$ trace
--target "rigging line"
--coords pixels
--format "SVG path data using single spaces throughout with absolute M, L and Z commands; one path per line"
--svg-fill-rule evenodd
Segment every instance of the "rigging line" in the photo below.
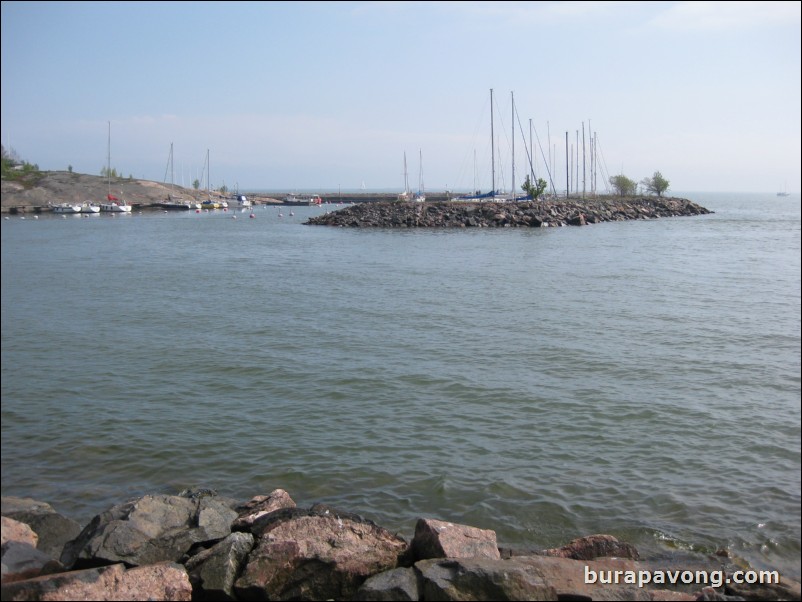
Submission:
M 552 175 L 541 144 L 538 133 L 537 134 L 537 130 L 533 125 L 533 129 L 537 143 L 539 149 L 544 163 L 553 194 L 556 194 L 556 189 L 553 180 Z
M 469 168 L 471 173 L 470 178 L 471 181 L 475 180 L 475 162 L 476 142 L 479 136 L 479 132 L 481 125 L 486 123 L 486 116 L 488 112 L 488 105 L 490 101 L 486 99 L 478 115 L 475 126 L 473 130 L 472 142 L 473 154 L 471 154 L 470 150 L 466 150 L 466 154 L 463 157 L 458 172 L 457 181 L 458 183 L 456 187 L 458 189 L 466 179 L 466 174 Z M 486 153 L 489 145 L 486 135 L 484 146 Z M 465 166 L 471 163 L 470 167 Z
M 610 193 L 609 182 L 610 178 L 609 176 L 609 172 L 606 165 L 606 161 L 600 147 L 598 140 L 598 134 L 596 134 L 596 148 L 597 152 L 601 157 L 601 170 L 603 173 L 605 191 L 608 195 Z
M 534 169 L 531 155 L 530 154 L 528 146 L 524 144 L 525 149 L 530 171 L 533 175 L 534 180 Z M 522 127 L 519 114 L 516 108 L 516 119 L 518 123 L 518 127 L 520 132 L 521 132 L 521 136 L 525 143 L 526 139 Z M 531 183 L 534 184 L 534 181 Z
M 172 157 L 173 149 L 172 143 L 171 143 L 169 156 L 168 157 L 165 173 L 163 180 L 164 183 L 166 183 L 167 173 L 169 172 L 172 161 Z

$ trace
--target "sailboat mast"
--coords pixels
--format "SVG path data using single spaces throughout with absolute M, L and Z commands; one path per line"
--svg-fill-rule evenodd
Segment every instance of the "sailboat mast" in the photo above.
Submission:
M 477 194 L 477 166 L 476 155 L 476 151 L 474 148 L 474 187 L 473 185 L 474 190 L 474 194 Z
M 108 123 L 108 130 L 107 153 L 107 173 L 108 191 L 108 195 L 111 195 L 110 184 L 110 177 L 111 173 L 110 164 L 110 120 Z
M 582 122 L 582 197 L 584 200 L 586 192 L 586 148 L 585 135 L 584 122 Z
M 566 148 L 565 146 L 566 160 L 566 198 L 568 198 L 570 190 L 569 173 L 570 173 L 569 168 L 569 149 L 568 136 L 569 134 L 567 130 L 565 133 L 565 140 Z
M 512 151 L 512 155 L 511 164 L 512 168 L 511 181 L 511 195 L 512 193 L 511 201 L 514 201 L 516 192 L 515 185 L 515 115 L 514 92 L 511 92 L 511 116 L 512 130 L 511 135 L 512 145 L 511 143 Z
M 423 186 L 422 163 L 422 149 L 419 149 L 419 193 L 423 193 L 424 186 Z
M 490 101 L 491 123 L 491 163 L 492 185 L 491 192 L 494 196 L 496 191 L 495 182 L 495 164 L 494 141 L 494 120 L 493 111 L 494 113 L 493 104 L 493 89 L 490 89 Z
M 408 177 L 407 161 L 406 157 L 406 153 L 404 151 L 404 192 L 407 193 L 409 192 Z

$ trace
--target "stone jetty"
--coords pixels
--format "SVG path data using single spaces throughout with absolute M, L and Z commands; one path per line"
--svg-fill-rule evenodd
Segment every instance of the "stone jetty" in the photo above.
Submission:
M 301 509 L 282 488 L 243 502 L 218 496 L 212 489 L 194 489 L 174 495 L 150 494 L 110 507 L 83 527 L 56 512 L 51 505 L 28 498 L 2 497 L 2 600 L 645 600 L 800 600 L 800 584 L 779 575 L 779 583 L 747 585 L 726 582 L 745 567 L 724 554 L 644 559 L 633 546 L 610 535 L 583 536 L 554 549 L 512 550 L 498 547 L 494 531 L 431 517 L 418 517 L 411 542 L 357 514 L 320 504 Z
M 359 203 L 309 219 L 305 224 L 347 227 L 376 228 L 446 228 L 547 227 L 578 226 L 614 221 L 651 219 L 681 216 L 695 216 L 713 213 L 707 209 L 689 200 L 680 198 L 647 196 L 643 197 L 617 197 L 586 199 L 566 199 L 504 203 L 496 202 L 388 202 Z

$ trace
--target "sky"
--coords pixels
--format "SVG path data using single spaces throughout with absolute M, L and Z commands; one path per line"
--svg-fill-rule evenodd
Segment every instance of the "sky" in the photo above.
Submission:
M 800 55 L 800 2 L 44 2 L 2 1 L 1 141 L 4 148 L 44 170 L 65 170 L 98 175 L 108 163 L 121 175 L 188 186 L 198 179 L 200 186 L 244 191 L 389 189 L 422 188 L 432 191 L 508 188 L 531 169 L 559 190 L 607 190 L 610 177 L 621 174 L 637 182 L 659 171 L 674 191 L 800 192 Z

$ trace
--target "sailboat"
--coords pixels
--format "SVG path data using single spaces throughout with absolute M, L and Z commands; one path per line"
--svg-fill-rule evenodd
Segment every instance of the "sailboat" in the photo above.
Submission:
M 412 197 L 412 195 L 409 189 L 408 178 L 407 165 L 406 154 L 404 151 L 404 191 L 398 195 L 398 200 L 403 202 L 410 201 Z
M 491 165 L 492 181 L 490 193 L 480 193 L 476 188 L 476 184 L 474 181 L 474 193 L 469 195 L 463 195 L 454 200 L 459 201 L 490 200 L 494 199 L 497 193 L 495 187 L 495 157 L 494 134 L 494 120 L 493 97 L 493 89 L 490 89 L 490 106 L 491 128 Z
M 167 200 L 156 204 L 156 206 L 169 210 L 189 210 L 195 208 L 199 208 L 199 204 L 186 200 L 174 198 L 174 185 L 173 152 L 173 144 L 171 142 L 167 169 L 169 169 L 171 174 L 171 179 L 170 192 Z
M 419 148 L 419 184 L 417 193 L 414 196 L 414 200 L 417 202 L 425 202 L 426 198 L 423 187 L 422 164 L 422 152 Z
M 209 150 L 207 149 L 206 161 L 204 169 L 206 176 L 206 187 L 207 199 L 200 203 L 200 208 L 209 209 L 228 208 L 228 203 L 224 199 L 214 200 L 211 198 L 210 187 L 210 171 Z
M 789 196 L 789 193 L 787 191 L 787 183 L 786 185 L 783 190 L 784 191 L 778 192 L 777 191 L 777 196 L 780 197 L 785 197 Z
M 107 198 L 106 202 L 100 204 L 100 212 L 123 213 L 130 213 L 132 209 L 131 205 L 127 204 L 126 202 L 122 201 L 111 193 L 111 186 L 110 182 L 111 178 L 110 155 L 110 122 L 108 122 L 107 169 L 108 187 Z

